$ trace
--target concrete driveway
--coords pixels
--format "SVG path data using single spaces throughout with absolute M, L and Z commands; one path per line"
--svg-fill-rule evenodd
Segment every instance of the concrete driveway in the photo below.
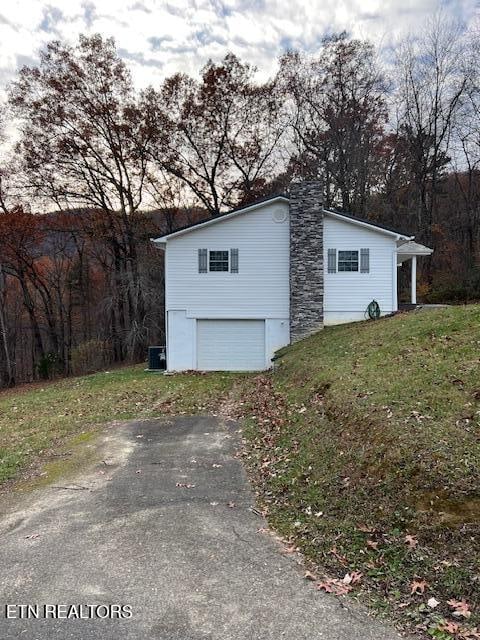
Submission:
M 342 601 L 317 591 L 303 578 L 301 566 L 290 556 L 282 555 L 280 545 L 267 533 L 258 530 L 266 526 L 262 518 L 250 510 L 254 503 L 241 463 L 233 457 L 238 438 L 235 424 L 226 426 L 218 419 L 205 416 L 134 422 L 108 429 L 102 439 L 98 466 L 70 481 L 37 491 L 8 507 L 0 502 L 0 639 L 20 639 L 177 640 L 301 640 L 306 639 L 393 640 L 398 634 L 369 618 L 350 601 Z M 67 619 L 66 614 L 88 616 L 89 609 L 49 608 L 46 621 L 44 605 L 107 605 L 94 610 L 99 615 L 112 614 L 115 619 Z M 38 610 L 30 609 L 30 618 L 19 619 L 22 605 L 38 605 Z M 118 619 L 129 612 L 110 605 L 131 606 L 131 618 Z

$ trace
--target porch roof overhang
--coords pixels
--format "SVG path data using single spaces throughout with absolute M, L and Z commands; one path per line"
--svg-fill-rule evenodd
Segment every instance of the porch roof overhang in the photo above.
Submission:
M 400 265 L 404 262 L 418 256 L 429 256 L 433 253 L 433 249 L 412 240 L 410 240 L 398 246 L 397 251 L 397 265 Z

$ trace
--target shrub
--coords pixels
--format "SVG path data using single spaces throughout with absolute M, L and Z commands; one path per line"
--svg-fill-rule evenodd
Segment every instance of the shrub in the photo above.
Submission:
M 473 268 L 463 277 L 459 276 L 453 281 L 440 281 L 434 284 L 429 292 L 424 298 L 426 302 L 433 303 L 472 303 L 480 300 L 480 268 Z
M 38 375 L 41 379 L 48 379 L 53 377 L 61 372 L 62 368 L 62 364 L 57 353 L 49 352 L 40 358 L 36 366 Z
M 111 349 L 110 344 L 106 341 L 96 339 L 92 339 L 78 345 L 71 350 L 71 370 L 74 375 L 80 375 L 93 372 L 101 369 L 111 361 Z

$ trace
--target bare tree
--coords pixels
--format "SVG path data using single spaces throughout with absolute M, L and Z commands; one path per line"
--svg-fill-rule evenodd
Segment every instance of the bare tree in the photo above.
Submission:
M 397 60 L 398 78 L 397 97 L 398 103 L 399 133 L 404 139 L 407 153 L 412 197 L 411 204 L 416 216 L 416 230 L 426 242 L 431 242 L 434 217 L 438 202 L 439 185 L 449 161 L 449 150 L 452 131 L 469 83 L 469 72 L 464 63 L 464 51 L 462 35 L 460 27 L 446 20 L 440 13 L 428 24 L 424 37 L 415 39 L 409 38 L 400 46 Z
M 2 376 L 4 386 L 11 386 L 14 382 L 14 367 L 10 353 L 9 332 L 6 310 L 6 298 L 7 292 L 6 279 L 2 262 L 0 256 L 0 329 L 2 348 L 4 356 L 5 366 L 5 373 L 0 368 L 0 376 Z M 0 168 L 0 215 L 8 213 L 7 203 L 6 182 L 9 176 L 7 164 L 3 157 Z M 5 141 L 4 136 L 4 126 L 5 108 L 0 109 L 0 145 L 3 145 Z
M 134 327 L 136 335 L 141 335 L 145 311 L 138 270 L 138 250 L 134 229 L 134 217 L 142 203 L 149 162 L 147 151 L 152 139 L 152 128 L 158 124 L 144 104 L 140 105 L 134 93 L 130 75 L 123 61 L 118 57 L 112 40 L 103 40 L 99 35 L 88 38 L 81 36 L 77 46 L 73 47 L 57 42 L 50 43 L 42 53 L 39 67 L 24 67 L 10 90 L 10 103 L 19 123 L 21 139 L 16 150 L 22 159 L 26 178 L 24 187 L 32 197 L 56 204 L 59 209 L 82 206 L 94 207 L 103 211 L 109 220 L 110 228 L 105 230 L 115 256 L 116 282 L 127 298 L 118 305 L 126 329 Z M 161 138 L 156 127 L 156 139 Z
M 370 193 L 376 184 L 379 159 L 387 116 L 385 98 L 385 82 L 378 65 L 374 48 L 370 43 L 346 38 L 346 33 L 324 40 L 320 53 L 315 57 L 309 57 L 297 52 L 290 52 L 281 59 L 278 80 L 290 102 L 297 155 L 292 159 L 297 169 L 293 170 L 302 176 L 321 175 L 325 182 L 327 202 L 329 206 L 337 205 L 360 214 L 365 213 Z
M 187 224 L 194 221 L 193 214 L 195 210 L 191 205 L 191 194 L 185 182 L 175 176 L 168 173 L 160 167 L 155 171 L 150 174 L 146 188 L 151 200 L 152 205 L 156 207 L 161 216 L 159 221 L 160 227 L 162 233 L 168 233 L 172 232 L 183 224 Z
M 183 74 L 178 74 L 166 80 L 159 92 L 150 89 L 145 95 L 145 103 L 150 104 L 149 111 L 161 113 L 168 122 L 169 135 L 167 144 L 152 146 L 152 155 L 161 169 L 185 183 L 198 202 L 212 215 L 216 215 L 224 208 L 249 199 L 258 191 L 270 176 L 275 166 L 275 153 L 282 134 L 282 125 L 279 116 L 281 102 L 272 84 L 258 85 L 254 83 L 254 70 L 250 65 L 241 63 L 233 54 L 228 54 L 220 64 L 208 63 L 204 68 L 199 82 Z

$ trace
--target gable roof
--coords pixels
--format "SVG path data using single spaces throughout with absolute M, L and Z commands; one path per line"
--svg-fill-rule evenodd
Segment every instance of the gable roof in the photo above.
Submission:
M 289 196 L 286 194 L 276 194 L 258 200 L 250 205 L 240 207 L 202 221 L 195 222 L 180 228 L 175 231 L 151 240 L 156 244 L 164 244 L 167 240 L 200 228 L 252 211 L 263 206 L 268 203 L 279 201 L 289 203 Z M 414 237 L 394 229 L 354 215 L 333 209 L 323 209 L 324 213 L 334 218 L 340 219 L 364 227 L 369 228 L 374 231 L 388 235 L 395 236 L 397 240 L 410 240 Z
M 397 250 L 397 254 L 402 255 L 430 255 L 433 253 L 433 249 L 421 244 L 414 241 L 407 241 L 399 246 Z
M 429 256 L 433 253 L 433 249 L 426 246 L 418 243 L 414 241 L 410 240 L 403 243 L 397 248 L 397 264 L 399 265 L 406 261 L 411 259 L 417 256 Z
M 357 216 L 353 214 L 337 210 L 338 209 L 331 209 L 326 211 L 330 212 L 329 213 L 337 215 L 352 221 L 362 223 L 380 230 L 386 231 L 410 240 L 413 236 L 402 232 L 389 226 L 378 223 L 368 219 Z
M 240 214 L 255 210 L 267 203 L 277 201 L 289 202 L 288 196 L 284 194 L 277 194 L 260 199 L 249 205 L 236 208 L 224 213 L 222 213 L 208 219 L 195 222 L 180 228 L 170 233 L 158 238 L 152 239 L 153 242 L 160 244 L 166 242 L 167 239 L 172 238 L 190 231 L 191 230 L 217 223 L 225 219 L 234 217 Z
M 324 209 L 326 214 L 332 217 L 361 226 L 369 228 L 374 231 L 388 235 L 394 236 L 399 240 L 411 240 L 414 236 L 402 232 L 385 225 L 376 222 L 334 209 Z

